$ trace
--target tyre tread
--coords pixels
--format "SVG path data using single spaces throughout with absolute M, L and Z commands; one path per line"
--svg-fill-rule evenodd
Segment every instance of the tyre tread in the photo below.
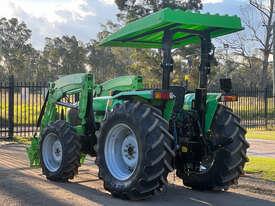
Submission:
M 96 163 L 99 168 L 99 176 L 104 182 L 104 188 L 110 192 L 115 196 L 124 199 L 138 200 L 147 198 L 153 195 L 156 191 L 161 190 L 162 187 L 167 184 L 167 176 L 170 171 L 173 170 L 172 163 L 175 153 L 172 147 L 174 138 L 168 131 L 169 128 L 168 121 L 163 118 L 160 110 L 144 103 L 132 101 L 128 101 L 123 104 L 115 108 L 112 112 L 108 112 L 106 120 L 102 124 L 98 138 Z M 105 166 L 103 153 L 101 153 L 104 143 L 104 136 L 103 136 L 105 129 L 112 120 L 117 114 L 123 114 L 134 119 L 141 131 L 144 131 L 144 143 L 146 153 L 146 157 L 144 160 L 142 171 L 132 188 L 117 188 L 113 182 L 108 171 Z M 155 137 L 154 143 L 147 143 L 154 134 L 161 134 Z M 150 122 L 153 124 L 148 124 Z
M 216 112 L 212 126 L 212 130 L 215 136 L 221 138 L 227 138 L 231 140 L 230 143 L 217 151 L 216 158 L 213 168 L 207 174 L 203 175 L 190 175 L 186 174 L 184 170 L 178 169 L 177 172 L 178 176 L 183 179 L 183 183 L 187 186 L 194 188 L 192 189 L 207 190 L 215 190 L 219 187 L 219 190 L 224 190 L 228 189 L 231 185 L 236 183 L 239 177 L 244 174 L 243 168 L 245 164 L 248 160 L 246 153 L 246 149 L 250 146 L 245 138 L 246 131 L 240 124 L 240 118 L 232 112 L 232 110 L 225 106 L 220 104 Z
M 54 181 L 62 182 L 66 182 L 70 179 L 73 179 L 76 174 L 78 173 L 78 169 L 80 165 L 80 152 L 81 148 L 80 139 L 78 135 L 75 132 L 71 124 L 62 120 L 57 120 L 57 121 L 49 124 L 44 130 L 41 135 L 41 140 L 40 151 L 42 151 L 42 142 L 46 135 L 50 133 L 55 133 L 65 145 L 63 149 L 64 153 L 63 154 L 65 158 L 62 162 L 61 169 L 54 173 L 49 171 L 43 163 L 42 152 L 40 152 L 40 156 L 42 169 L 43 174 L 45 175 L 47 179 Z

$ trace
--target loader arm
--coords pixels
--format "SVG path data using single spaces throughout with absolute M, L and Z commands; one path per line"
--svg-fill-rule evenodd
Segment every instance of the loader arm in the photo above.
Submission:
M 93 103 L 93 76 L 90 74 L 80 73 L 82 74 L 77 74 L 69 75 L 62 77 L 56 81 L 51 83 L 50 84 L 49 90 L 43 106 L 37 126 L 40 127 L 40 133 L 50 123 L 57 120 L 58 113 L 57 109 L 57 105 L 61 105 L 64 107 L 70 108 L 77 107 L 78 111 L 78 116 L 81 121 L 80 125 L 75 125 L 74 127 L 78 135 L 90 135 L 85 133 L 94 132 L 94 126 Z M 31 145 L 27 148 L 27 152 L 31 167 L 32 166 L 39 166 L 40 163 L 39 158 L 39 146 L 40 134 L 37 138 L 36 134 L 32 139 Z M 68 95 L 79 95 L 79 101 L 77 106 L 69 103 L 63 103 L 61 99 Z
M 126 91 L 139 90 L 144 89 L 143 80 L 144 79 L 140 76 L 130 75 L 126 76 L 121 76 L 104 82 L 95 86 L 94 92 L 94 96 L 96 97 L 103 96 L 108 96 L 115 92 L 121 92 Z

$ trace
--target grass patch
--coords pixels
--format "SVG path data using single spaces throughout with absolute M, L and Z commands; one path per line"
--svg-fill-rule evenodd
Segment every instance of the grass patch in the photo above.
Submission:
M 240 96 L 237 102 L 229 102 L 228 105 L 231 109 L 241 117 L 241 119 L 264 119 L 265 117 L 265 102 L 263 98 L 264 97 L 242 97 Z M 273 98 L 268 98 L 267 101 L 267 113 L 268 117 L 272 117 L 275 115 L 274 100 Z
M 15 136 L 13 139 L 13 141 L 23 144 L 30 145 L 31 143 L 31 138 L 33 137 L 23 137 Z
M 275 158 L 265 157 L 256 157 L 253 156 L 249 157 L 249 159 L 250 161 L 246 164 L 245 169 L 246 172 L 252 174 L 256 174 L 254 173 L 260 174 L 260 175 L 263 179 L 268 180 L 275 181 Z
M 258 131 L 248 130 L 247 135 L 246 133 L 246 138 L 251 139 L 258 139 L 271 140 L 275 140 L 275 131 Z
M 30 105 L 25 104 L 21 104 L 19 105 L 14 105 L 14 121 L 15 125 L 35 125 L 37 121 L 38 115 L 39 117 L 41 105 L 40 104 Z M 6 122 L 2 123 L 8 125 L 8 105 L 1 105 L 1 102 L 0 105 L 0 111 L 1 119 Z
M 18 105 L 14 105 L 14 122 L 15 126 L 18 125 L 20 125 L 35 126 L 37 122 L 41 110 L 42 104 L 37 104 L 31 105 L 22 104 Z M 0 120 L 3 121 L 2 125 L 8 125 L 8 105 L 1 105 L 1 101 L 0 103 Z M 67 108 L 59 106 L 57 106 L 57 111 L 60 115 L 61 113 L 61 109 L 64 108 L 65 115 L 66 114 Z

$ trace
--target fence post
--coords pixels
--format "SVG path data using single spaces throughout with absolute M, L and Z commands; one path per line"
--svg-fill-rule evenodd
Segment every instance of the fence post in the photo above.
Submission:
M 9 96 L 8 107 L 8 136 L 9 140 L 11 140 L 13 139 L 14 129 L 14 76 L 12 75 L 10 76 L 9 77 L 9 83 L 8 92 Z
M 264 111 L 265 125 L 266 130 L 268 127 L 268 88 L 266 87 L 264 91 Z

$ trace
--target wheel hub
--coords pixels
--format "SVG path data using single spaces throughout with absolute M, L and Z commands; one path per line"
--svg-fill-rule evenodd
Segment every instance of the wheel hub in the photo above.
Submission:
M 62 145 L 56 134 L 52 133 L 51 133 L 47 135 L 43 141 L 42 148 L 42 156 L 44 164 L 47 169 L 52 172 L 56 172 L 60 167 L 62 160 Z
M 122 149 L 122 156 L 125 163 L 130 167 L 129 169 L 133 168 L 137 163 L 138 158 L 137 153 L 138 148 L 136 138 L 135 140 L 135 136 L 131 135 L 127 137 L 126 137 L 124 141 L 123 140 Z
M 124 181 L 132 176 L 137 166 L 139 157 L 138 145 L 136 136 L 132 129 L 128 125 L 121 123 L 112 127 L 108 133 L 106 137 L 105 147 L 104 148 L 104 152 L 106 164 L 112 176 L 119 180 Z
M 52 149 L 53 147 L 53 156 L 56 161 L 60 161 L 62 157 L 62 148 L 61 144 L 59 140 L 56 140 L 54 143 Z

